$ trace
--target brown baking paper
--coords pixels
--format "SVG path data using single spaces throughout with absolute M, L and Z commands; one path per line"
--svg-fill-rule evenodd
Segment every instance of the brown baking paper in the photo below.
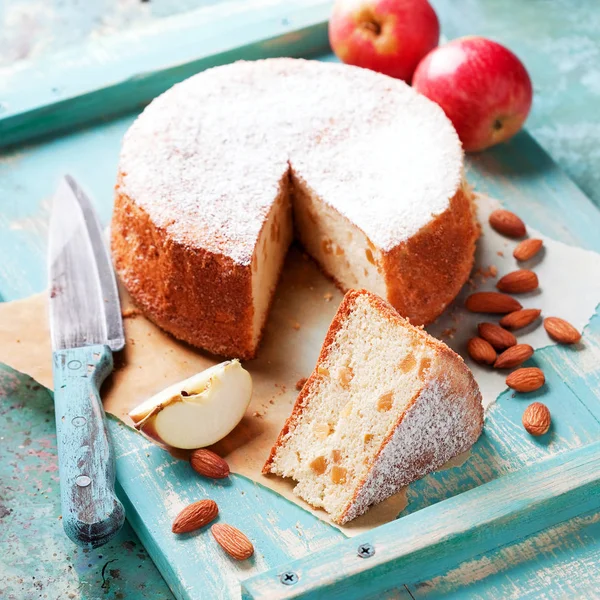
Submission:
M 215 450 L 227 459 L 231 469 L 268 487 L 325 520 L 331 523 L 325 511 L 313 509 L 292 493 L 294 481 L 273 476 L 262 476 L 261 469 L 280 430 L 290 413 L 297 395 L 296 384 L 301 378 L 308 377 L 314 367 L 326 332 L 343 296 L 332 283 L 322 275 L 314 263 L 294 247 L 288 255 L 257 359 L 243 363 L 253 378 L 253 397 L 245 417 L 235 430 L 216 446 Z M 127 413 L 134 407 L 171 384 L 187 378 L 223 360 L 181 343 L 159 329 L 139 313 L 126 292 L 120 289 L 127 345 L 122 353 L 115 354 L 115 372 L 103 387 L 102 393 L 105 410 L 131 425 Z M 51 351 L 49 334 L 47 292 L 23 300 L 0 304 L 0 361 L 30 376 L 48 388 L 52 388 Z M 373 508 L 363 516 L 340 528 L 348 535 L 353 535 L 395 519 L 406 505 L 406 495 L 402 492 Z
M 329 522 L 326 512 L 312 509 L 292 493 L 293 481 L 261 474 L 261 469 L 297 395 L 296 381 L 311 374 L 326 332 L 342 296 L 332 283 L 323 276 L 313 262 L 293 246 L 288 256 L 257 359 L 243 364 L 252 374 L 254 386 L 253 398 L 245 417 L 237 428 L 216 446 L 216 450 L 228 459 L 232 471 L 242 474 L 270 488 Z M 121 295 L 127 342 L 125 351 L 115 356 L 116 371 L 102 390 L 106 410 L 131 425 L 126 413 L 132 408 L 169 385 L 182 380 L 222 360 L 178 342 L 153 325 L 137 312 L 125 291 Z M 464 307 L 465 296 L 476 290 L 493 290 L 498 277 L 519 267 L 511 254 L 515 243 L 501 236 L 488 225 L 489 213 L 501 206 L 497 200 L 478 195 L 477 200 L 482 236 L 478 243 L 473 276 L 453 304 L 428 329 L 429 333 L 443 340 L 466 359 L 482 391 L 484 404 L 488 408 L 506 388 L 504 374 L 473 363 L 465 353 L 466 343 L 476 330 L 481 315 L 468 313 Z M 544 240 L 544 251 L 534 261 L 541 284 L 540 290 L 518 297 L 525 308 L 540 308 L 545 315 L 560 315 L 582 331 L 593 315 L 600 296 L 600 254 L 554 241 L 528 226 L 529 235 Z M 47 316 L 47 293 L 0 305 L 0 361 L 31 376 L 45 386 L 52 388 L 51 355 Z M 401 492 L 340 529 L 350 536 L 394 519 L 406 505 L 406 494 Z M 519 331 L 519 341 L 540 348 L 552 343 L 541 327 Z M 449 462 L 443 469 L 460 466 L 468 457 L 467 452 Z M 543 293 L 545 289 L 566 289 L 568 294 Z M 585 351 L 585 343 L 577 351 Z

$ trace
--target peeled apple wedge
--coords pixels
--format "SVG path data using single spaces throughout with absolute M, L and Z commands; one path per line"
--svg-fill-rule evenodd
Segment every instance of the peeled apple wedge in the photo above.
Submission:
M 252 391 L 252 380 L 250 374 L 243 368 L 237 359 L 218 364 L 183 381 L 172 385 L 135 408 L 129 414 L 137 429 L 161 444 L 180 449 L 194 449 L 208 446 L 220 440 L 233 430 L 243 417 L 250 402 Z

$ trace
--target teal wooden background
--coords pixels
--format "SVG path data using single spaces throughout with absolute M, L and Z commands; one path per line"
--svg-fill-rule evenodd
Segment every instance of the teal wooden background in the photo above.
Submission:
M 110 546 L 86 553 L 72 546 L 62 534 L 59 515 L 51 400 L 48 393 L 31 381 L 5 370 L 2 378 L 0 472 L 2 476 L 0 542 L 3 548 L 0 594 L 16 598 L 58 597 L 91 598 L 168 598 L 172 596 L 130 529 L 126 528 Z M 595 17 L 578 21 L 575 33 L 562 27 L 562 21 L 575 21 L 564 3 L 532 2 L 522 9 L 515 3 L 463 1 L 436 3 L 448 37 L 469 32 L 492 33 L 522 54 L 535 79 L 537 97 L 531 120 L 533 132 L 564 126 L 563 141 L 557 144 L 560 162 L 586 187 L 597 193 L 592 167 L 595 150 L 592 96 L 597 65 L 594 61 L 600 43 L 584 31 Z M 110 216 L 111 188 L 119 140 L 133 117 L 124 117 L 113 122 L 4 154 L 0 159 L 0 254 L 0 293 L 7 301 L 44 288 L 45 274 L 43 258 L 49 196 L 59 174 L 68 169 L 92 192 L 106 222 Z M 475 456 L 462 470 L 444 472 L 411 486 L 409 512 L 559 452 L 589 444 L 600 438 L 599 407 L 594 392 L 599 386 L 598 368 L 581 365 L 578 355 L 563 349 L 542 352 L 537 359 L 547 372 L 551 394 L 543 398 L 560 417 L 548 439 L 532 440 L 523 434 L 519 424 L 522 402 L 507 395 L 497 404 Z M 522 597 L 592 597 L 598 584 L 600 516 L 593 511 L 508 548 L 503 548 L 426 581 L 399 582 L 395 597 L 439 597 L 446 595 L 489 598 Z M 515 195 L 506 195 L 506 187 L 498 182 L 490 189 L 547 234 L 600 251 L 598 214 L 544 156 L 526 134 L 516 142 L 479 158 L 472 174 L 482 188 L 491 184 L 487 174 L 497 172 L 508 162 L 528 168 L 515 169 Z M 568 69 L 568 53 L 544 52 L 550 44 L 561 44 L 576 56 Z M 590 338 L 592 356 L 598 361 L 596 318 Z M 535 19 L 524 24 L 519 19 L 519 10 Z M 586 61 L 580 56 L 581 47 L 588 48 Z M 578 110 L 566 109 L 572 102 Z
M 600 95 L 600 11 L 597 0 L 431 0 L 441 19 L 443 33 L 450 38 L 471 34 L 486 35 L 505 43 L 524 59 L 533 77 L 535 92 L 534 108 L 527 124 L 529 130 L 563 169 L 596 204 L 600 205 L 600 124 L 596 114 Z M 17 60 L 40 58 L 95 38 L 105 37 L 141 26 L 149 26 L 165 18 L 197 8 L 232 2 L 237 0 L 99 0 L 83 3 L 79 0 L 45 0 L 43 4 L 36 0 L 2 0 L 0 4 L 0 68 Z

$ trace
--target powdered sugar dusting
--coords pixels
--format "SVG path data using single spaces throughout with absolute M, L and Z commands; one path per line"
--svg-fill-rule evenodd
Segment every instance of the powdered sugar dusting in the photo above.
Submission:
M 226 255 L 243 265 L 249 263 L 264 220 L 291 166 L 321 198 L 359 226 L 375 244 L 387 251 L 409 237 L 446 209 L 461 182 L 462 152 L 457 135 L 439 107 L 419 95 L 402 82 L 366 70 L 340 65 L 293 59 L 270 59 L 256 62 L 242 62 L 211 69 L 178 84 L 150 104 L 126 134 L 121 155 L 122 190 L 148 213 L 157 226 L 167 228 L 173 239 Z
M 416 401 L 408 411 L 375 462 L 366 480 L 345 516 L 343 522 L 351 520 L 367 511 L 370 506 L 378 503 L 395 494 L 408 484 L 439 468 L 452 458 L 469 449 L 479 437 L 483 424 L 483 412 L 480 393 L 463 361 L 454 365 L 447 364 L 428 382 Z M 456 361 L 462 360 L 456 356 Z

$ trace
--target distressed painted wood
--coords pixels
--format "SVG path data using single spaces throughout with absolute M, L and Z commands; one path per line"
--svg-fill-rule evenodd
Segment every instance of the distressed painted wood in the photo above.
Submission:
M 4 600 L 39 600 L 40 596 L 53 600 L 171 600 L 173 596 L 128 521 L 118 535 L 101 548 L 77 547 L 64 533 L 61 515 L 53 394 L 29 378 L 0 364 L 0 597 Z
M 484 554 L 469 559 L 440 575 L 426 580 L 419 579 L 407 585 L 405 589 L 410 592 L 412 599 L 440 600 L 471 598 L 486 598 L 502 600 L 573 598 L 590 600 L 598 598 L 600 553 L 600 511 L 587 513 L 546 529 L 515 544 L 502 546 Z
M 365 589 L 372 593 L 384 592 L 400 581 L 430 577 L 473 556 L 497 548 L 500 539 L 509 543 L 586 512 L 600 508 L 600 441 L 576 450 L 550 458 L 391 523 L 382 526 L 367 534 L 347 540 L 328 549 L 299 560 L 281 564 L 278 568 L 244 581 L 242 587 L 244 600 L 265 600 L 271 598 L 294 598 L 310 600 L 321 598 L 352 600 L 362 598 Z M 281 573 L 294 573 L 298 580 L 294 585 L 283 585 L 281 579 Z M 371 552 L 370 556 L 360 556 L 366 549 Z
M 117 476 L 128 519 L 144 543 L 170 587 L 178 598 L 210 600 L 218 598 L 235 598 L 240 596 L 239 580 L 277 565 L 287 559 L 298 558 L 330 546 L 346 538 L 339 531 L 268 489 L 239 475 L 233 475 L 225 480 L 210 480 L 198 476 L 187 462 L 174 457 L 116 419 L 109 417 L 109 426 L 113 437 L 117 461 Z M 219 520 L 233 525 L 243 530 L 254 543 L 256 550 L 254 558 L 237 564 L 222 552 L 207 530 L 179 537 L 171 533 L 172 522 L 181 509 L 188 504 L 203 498 L 212 498 L 219 506 Z
M 149 2 L 125 0 L 96 0 L 82 4 L 77 0 L 45 0 L 42 10 L 37 0 L 12 0 L 0 4 L 0 29 L 3 33 L 0 37 L 0 66 L 7 66 L 22 60 L 35 60 L 45 55 L 83 44 L 90 38 L 104 37 L 137 28 L 145 27 L 166 18 L 200 8 L 236 0 L 153 0 Z
M 175 460 L 112 420 L 109 425 L 118 441 L 117 470 L 121 494 L 131 522 L 179 598 L 226 597 L 239 591 L 239 580 L 265 569 L 339 543 L 342 534 L 254 483 L 234 475 L 230 487 L 217 487 L 191 476 L 188 465 Z M 542 396 L 554 416 L 552 434 L 533 441 L 519 425 L 525 401 L 505 393 L 489 414 L 484 433 L 466 466 L 430 476 L 410 487 L 407 514 L 419 521 L 425 507 L 441 510 L 447 497 L 459 502 L 460 494 L 488 482 L 497 486 L 510 474 L 562 453 L 582 448 L 600 439 L 600 404 L 597 397 L 600 379 L 599 326 L 597 317 L 585 331 L 586 351 L 584 355 L 570 349 L 553 347 L 536 353 L 535 361 L 546 371 L 549 391 Z M 109 218 L 119 142 L 134 116 L 124 117 L 0 156 L 0 232 L 0 294 L 8 300 L 45 288 L 44 254 L 47 219 L 47 198 L 63 171 L 70 170 L 94 198 L 105 223 Z M 498 568 L 487 566 L 485 555 L 458 566 L 438 562 L 441 571 L 433 577 L 420 572 L 411 580 L 390 580 L 395 588 L 390 597 L 403 597 L 454 594 L 460 597 L 467 585 L 469 597 L 494 598 L 510 597 L 511 583 L 518 576 L 517 594 L 537 596 L 549 580 L 559 582 L 564 594 L 579 598 L 594 587 L 586 566 L 597 556 L 598 520 L 594 512 L 553 528 L 564 536 L 542 560 L 543 548 L 551 533 L 542 533 L 507 547 L 515 552 L 493 551 Z M 598 211 L 525 132 L 510 143 L 471 159 L 468 176 L 481 190 L 491 192 L 524 217 L 532 225 L 557 239 L 599 250 L 597 233 L 600 222 Z M 246 570 L 219 558 L 215 566 L 212 549 L 199 534 L 185 541 L 185 550 L 169 536 L 169 519 L 174 503 L 216 493 L 225 519 L 248 530 L 258 549 L 256 561 Z M 380 598 L 378 579 L 361 587 L 362 597 Z M 499 536 L 498 544 L 509 544 L 512 538 Z M 29 111 L 28 123 L 35 123 L 36 111 Z M 568 551 L 569 556 L 557 561 L 555 554 Z M 164 598 L 164 588 L 154 597 Z M 391 525 L 402 527 L 403 519 Z M 534 548 L 537 560 L 530 558 Z M 475 569 L 470 577 L 468 565 Z
M 69 48 L 59 53 L 40 58 L 33 64 L 24 62 L 0 71 L 0 147 L 21 144 L 47 134 L 70 130 L 77 126 L 96 120 L 110 118 L 141 106 L 179 81 L 207 68 L 241 59 L 249 60 L 277 56 L 310 56 L 328 49 L 326 21 L 330 10 L 330 1 L 316 0 L 285 2 L 271 0 L 259 3 L 233 2 L 183 14 L 141 30 L 134 30 L 105 38 L 93 38 L 81 47 Z M 62 65 L 60 75 L 55 69 L 57 63 Z
M 93 345 L 80 348 L 58 350 L 53 353 L 53 379 L 55 383 L 54 395 L 61 491 L 62 523 L 66 534 L 74 542 L 80 545 L 98 547 L 106 543 L 120 531 L 125 519 L 124 508 L 115 493 L 115 460 L 99 391 L 102 384 L 113 369 L 112 351 L 106 345 Z

